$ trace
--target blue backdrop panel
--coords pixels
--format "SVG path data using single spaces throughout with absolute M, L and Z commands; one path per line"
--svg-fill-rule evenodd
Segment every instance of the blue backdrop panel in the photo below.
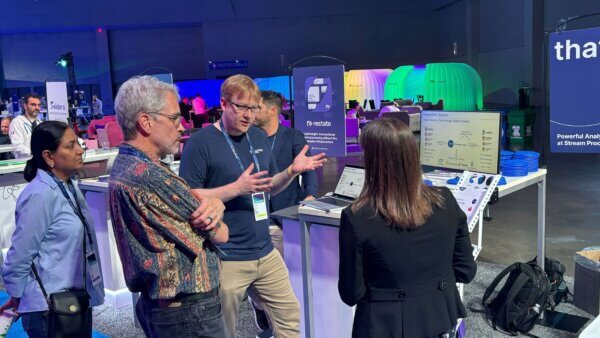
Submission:
M 552 152 L 581 153 L 600 153 L 600 82 L 597 77 L 600 72 L 600 60 L 598 56 L 600 49 L 600 28 L 568 31 L 551 34 L 549 46 L 550 86 L 550 148 Z

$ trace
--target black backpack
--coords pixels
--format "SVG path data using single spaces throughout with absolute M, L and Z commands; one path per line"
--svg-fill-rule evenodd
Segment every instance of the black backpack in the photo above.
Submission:
M 550 283 L 550 290 L 547 304 L 547 308 L 552 310 L 563 301 L 568 300 L 568 296 L 572 294 L 568 288 L 564 278 L 565 266 L 557 260 L 546 257 L 544 263 L 544 269 Z M 530 264 L 535 263 L 537 259 L 537 257 L 528 263 Z
M 539 266 L 534 263 L 515 263 L 502 271 L 492 282 L 488 287 L 485 292 L 482 300 L 482 304 L 488 317 L 491 321 L 494 329 L 499 329 L 514 336 L 518 335 L 518 333 L 527 333 L 534 327 L 540 315 L 545 309 L 547 305 L 548 296 L 550 292 L 550 284 L 546 275 Z M 496 296 L 490 303 L 488 300 L 500 282 L 507 275 L 509 275 L 505 283 Z

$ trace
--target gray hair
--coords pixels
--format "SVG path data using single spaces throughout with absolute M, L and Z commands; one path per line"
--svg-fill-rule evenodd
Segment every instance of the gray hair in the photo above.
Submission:
M 178 102 L 179 100 L 178 88 L 173 85 L 161 81 L 151 76 L 137 76 L 131 78 L 121 85 L 114 102 L 114 106 L 118 122 L 123 132 L 125 141 L 134 139 L 137 133 L 136 125 L 140 112 L 160 112 L 164 107 L 166 103 L 166 94 L 170 92 L 175 95 Z

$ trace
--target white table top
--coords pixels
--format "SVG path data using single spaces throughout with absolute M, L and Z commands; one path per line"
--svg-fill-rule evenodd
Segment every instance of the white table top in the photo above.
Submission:
M 116 156 L 118 153 L 118 148 L 113 148 L 106 150 L 102 149 L 90 150 L 87 151 L 84 159 L 84 163 L 106 160 Z M 0 175 L 3 174 L 18 172 L 22 172 L 24 170 L 27 159 L 19 159 L 17 160 L 12 160 L 0 161 Z
M 529 173 L 527 176 L 517 177 L 505 177 L 507 184 L 498 187 L 498 195 L 500 198 L 509 194 L 527 187 L 543 180 L 547 173 L 547 169 L 538 169 L 538 171 Z M 328 218 L 339 219 L 341 215 L 341 209 L 338 209 L 328 212 L 310 207 L 306 206 L 298 206 L 298 212 L 304 214 Z
M 527 176 L 515 177 L 505 177 L 507 183 L 506 185 L 498 186 L 498 191 L 499 197 L 502 197 L 536 183 L 542 181 L 545 177 L 547 173 L 547 169 L 538 169 L 538 171 L 529 173 Z
M 101 180 L 98 178 L 92 178 L 88 179 L 83 179 L 79 180 L 78 185 L 79 189 L 83 191 L 108 192 L 108 180 Z
M 5 153 L 14 151 L 13 150 L 13 146 L 10 144 L 3 144 L 5 145 L 0 145 L 0 153 Z
M 78 187 L 83 191 L 107 192 L 108 192 L 108 175 L 105 177 L 100 177 L 81 179 L 79 180 Z M 178 173 L 179 161 L 175 161 L 171 163 L 171 169 L 176 173 Z

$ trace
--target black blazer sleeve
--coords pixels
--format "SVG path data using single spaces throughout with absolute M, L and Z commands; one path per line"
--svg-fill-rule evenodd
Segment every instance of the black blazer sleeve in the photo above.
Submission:
M 339 233 L 339 253 L 340 257 L 339 266 L 339 277 L 338 288 L 342 301 L 349 306 L 354 306 L 364 297 L 366 290 L 365 281 L 363 277 L 363 265 L 362 248 L 352 222 L 348 214 L 348 209 L 343 209 L 341 217 L 341 221 Z
M 469 234 L 466 215 L 460 208 L 452 194 L 451 193 L 446 197 L 449 208 L 453 208 L 458 215 L 458 223 L 453 256 L 453 268 L 456 281 L 462 283 L 469 283 L 474 277 L 477 271 L 477 267 L 472 253 L 473 249 L 470 239 Z

